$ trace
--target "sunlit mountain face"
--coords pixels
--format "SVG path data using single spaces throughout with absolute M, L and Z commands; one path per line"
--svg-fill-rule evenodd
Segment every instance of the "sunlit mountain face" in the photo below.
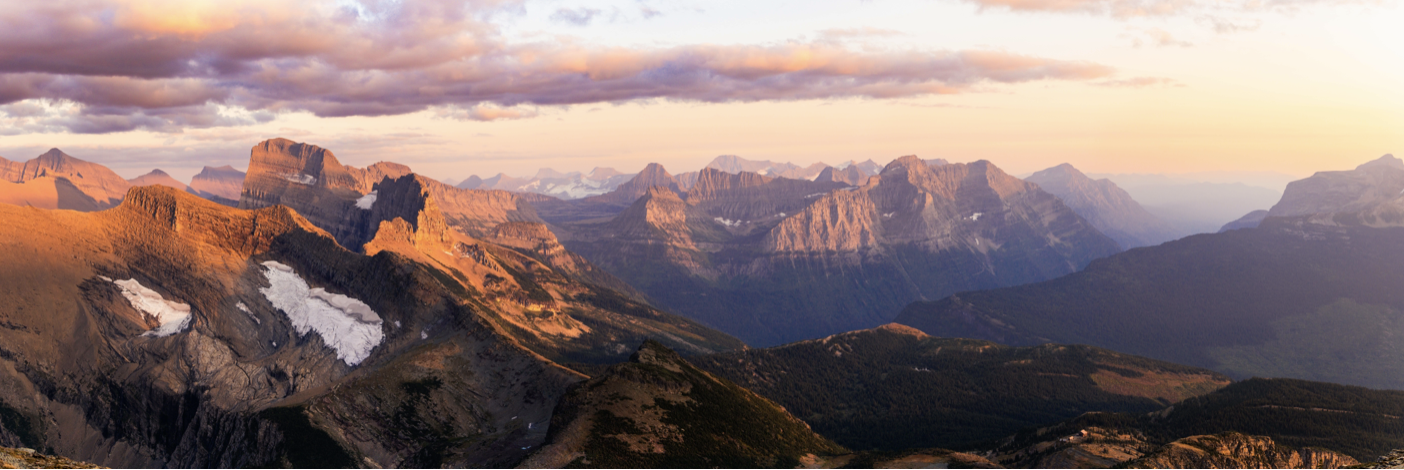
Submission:
M 1404 161 L 1390 154 L 1403 139 L 1404 5 L 1394 1 L 936 0 L 770 2 L 621 0 L 184 1 L 58 0 L 0 4 L 0 468 L 563 468 L 1396 468 L 1404 458 L 1404 293 Z

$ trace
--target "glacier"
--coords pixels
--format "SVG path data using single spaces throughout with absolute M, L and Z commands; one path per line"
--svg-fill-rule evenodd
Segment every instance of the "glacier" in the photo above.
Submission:
M 270 287 L 259 289 L 269 302 L 287 316 L 298 334 L 305 337 L 310 332 L 315 332 L 337 353 L 337 357 L 349 365 L 357 365 L 369 357 L 371 351 L 383 341 L 382 320 L 368 305 L 356 299 L 343 295 L 330 293 L 321 288 L 313 288 L 290 267 L 275 261 L 262 262 Z
M 355 204 L 356 207 L 365 210 L 369 210 L 372 208 L 378 197 L 378 190 L 372 190 L 372 191 L 358 199 Z
M 130 303 L 137 310 L 156 319 L 160 325 L 142 334 L 142 336 L 167 337 L 183 330 L 188 326 L 191 317 L 191 310 L 188 304 L 181 303 L 165 300 L 159 293 L 143 286 L 134 279 L 111 281 L 121 289 L 121 293 Z

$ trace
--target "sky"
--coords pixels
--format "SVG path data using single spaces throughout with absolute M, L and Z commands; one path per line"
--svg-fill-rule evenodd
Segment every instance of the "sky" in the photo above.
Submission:
M 698 169 L 720 154 L 804 164 L 889 159 L 910 154 L 959 162 L 986 159 L 1016 175 L 1068 162 L 1088 173 L 1243 174 L 1270 172 L 1300 177 L 1322 170 L 1341 170 L 1404 149 L 1404 5 L 1388 0 L 855 0 L 760 1 L 388 0 L 283 1 L 49 0 L 42 2 L 0 2 L 0 157 L 24 161 L 54 147 L 133 177 L 158 167 L 185 181 L 204 165 L 246 167 L 250 147 L 267 138 L 284 137 L 329 148 L 347 165 L 395 161 L 435 178 L 533 174 L 541 167 L 577 172 L 605 166 L 631 172 L 657 161 L 674 173 Z

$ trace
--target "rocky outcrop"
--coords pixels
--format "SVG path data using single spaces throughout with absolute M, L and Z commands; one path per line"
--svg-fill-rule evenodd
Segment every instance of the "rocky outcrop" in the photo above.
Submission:
M 0 180 L 19 185 L 33 184 L 41 188 L 0 185 L 0 200 L 7 200 L 28 198 L 39 202 L 36 207 L 51 207 L 84 211 L 109 208 L 118 204 L 131 184 L 104 166 L 74 158 L 57 149 L 53 149 L 27 162 L 13 162 L 0 157 Z M 5 193 L 26 193 L 23 197 L 9 196 Z M 53 194 L 52 199 L 47 198 L 47 194 Z
M 1396 449 L 1372 462 L 1365 463 L 1356 468 L 1383 469 L 1397 469 L 1404 468 L 1404 450 Z
M 616 365 L 571 389 L 555 409 L 547 442 L 521 465 L 527 468 L 589 467 L 594 468 L 666 468 L 670 467 L 725 468 L 796 467 L 801 459 L 847 453 L 844 449 L 811 431 L 807 425 L 776 404 L 725 379 L 721 379 L 699 369 L 657 342 L 645 341 L 628 363 Z
M 227 165 L 219 167 L 213 167 L 205 166 L 201 171 L 193 177 L 189 187 L 192 192 L 204 198 L 223 203 L 227 201 L 232 201 L 233 205 L 237 206 L 244 183 L 245 173 Z
M 182 190 L 187 190 L 189 186 L 175 179 L 165 172 L 159 169 L 155 169 L 148 173 L 129 180 L 127 181 L 133 186 L 141 186 L 160 185 Z
M 1175 229 L 1146 210 L 1125 191 L 1108 179 L 1093 180 L 1067 163 L 1037 172 L 1025 179 L 1059 198 L 1069 207 L 1103 233 L 1119 243 L 1125 249 L 1158 244 L 1176 238 L 1178 233 Z
M 20 448 L 16 449 L 0 447 L 0 468 L 29 469 L 89 469 L 106 468 L 61 457 L 41 454 L 30 448 Z
M 1188 437 L 1174 441 L 1141 457 L 1124 464 L 1125 468 L 1204 468 L 1208 469 L 1227 468 L 1283 469 L 1310 468 L 1342 468 L 1354 466 L 1360 463 L 1349 456 L 1325 449 L 1313 448 L 1295 449 L 1275 443 L 1271 438 L 1231 432 L 1217 435 Z

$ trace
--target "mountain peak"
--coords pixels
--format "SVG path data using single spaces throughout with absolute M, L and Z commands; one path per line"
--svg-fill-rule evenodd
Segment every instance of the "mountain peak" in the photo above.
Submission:
M 642 197 L 651 199 L 661 197 L 665 199 L 681 200 L 676 192 L 666 187 L 654 185 L 656 186 L 649 186 Z
M 677 371 L 681 370 L 678 365 L 682 360 L 681 356 L 661 343 L 651 339 L 644 341 L 630 358 L 630 362 L 634 363 L 655 365 L 660 366 Z
M 1386 154 L 1375 160 L 1360 165 L 1355 169 L 1359 170 L 1375 168 L 1393 168 L 1404 169 L 1404 161 L 1390 154 Z

